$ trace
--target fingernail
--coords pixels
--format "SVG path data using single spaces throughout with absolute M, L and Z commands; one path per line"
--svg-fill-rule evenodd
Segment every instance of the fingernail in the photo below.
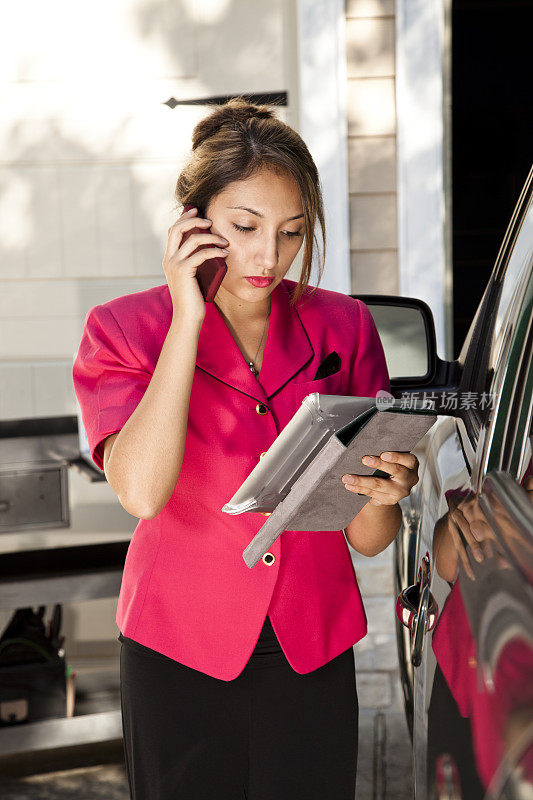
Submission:
M 391 453 L 387 452 L 385 452 L 381 454 L 381 458 L 384 460 L 390 460 L 391 458 Z
M 483 561 L 483 556 L 482 552 L 479 547 L 478 549 L 477 547 L 472 549 L 472 551 L 476 560 L 480 563 Z
M 354 484 L 354 478 L 350 475 L 343 475 L 342 477 L 342 481 L 345 483 L 350 484 Z
M 362 460 L 364 464 L 368 465 L 372 465 L 375 464 L 375 459 L 369 456 L 365 456 Z
M 190 214 L 191 214 L 197 210 L 196 207 L 194 207 L 190 209 L 185 213 Z

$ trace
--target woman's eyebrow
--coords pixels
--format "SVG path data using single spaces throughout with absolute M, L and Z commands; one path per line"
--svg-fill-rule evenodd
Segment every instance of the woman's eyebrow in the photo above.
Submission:
M 264 216 L 259 212 L 250 208 L 240 206 L 236 206 L 234 207 L 226 207 L 228 208 L 245 210 L 257 216 L 262 218 Z M 289 218 L 284 221 L 289 221 L 301 218 L 305 215 L 301 214 Z

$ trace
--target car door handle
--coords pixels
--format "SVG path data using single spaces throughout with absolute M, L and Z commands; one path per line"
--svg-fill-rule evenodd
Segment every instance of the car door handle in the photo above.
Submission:
M 408 587 L 397 597 L 396 612 L 399 621 L 411 631 L 411 662 L 414 667 L 418 667 L 421 662 L 424 642 L 427 631 L 433 629 L 436 623 L 438 615 L 438 606 L 430 590 L 430 566 L 429 553 L 426 553 L 422 560 L 418 575 L 418 583 Z

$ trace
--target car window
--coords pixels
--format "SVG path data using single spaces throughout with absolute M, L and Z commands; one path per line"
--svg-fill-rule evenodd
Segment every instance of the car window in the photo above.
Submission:
M 511 255 L 502 286 L 500 298 L 495 318 L 489 358 L 489 368 L 494 370 L 492 388 L 496 388 L 501 382 L 501 373 L 505 370 L 507 361 L 506 353 L 516 321 L 519 307 L 523 302 L 524 293 L 531 274 L 533 254 L 533 202 L 529 207 Z
M 489 387 L 492 404 L 488 411 L 484 427 L 479 466 L 480 478 L 492 469 L 505 469 L 518 478 L 518 472 L 529 431 L 531 412 L 533 375 L 533 261 L 531 253 L 526 254 L 527 284 L 520 297 L 515 294 L 510 302 L 505 325 L 502 325 L 504 342 L 493 341 L 495 352 L 494 372 Z M 521 286 L 522 277 L 521 273 L 518 280 Z
M 516 314 L 516 307 L 521 302 L 530 271 L 533 248 L 533 167 L 514 211 L 501 247 L 493 273 L 486 288 L 458 358 L 459 362 L 464 365 L 462 377 L 462 390 L 474 392 L 475 402 L 465 418 L 465 423 L 470 440 L 475 447 L 479 437 L 483 435 L 483 427 L 489 423 L 492 410 L 496 404 L 506 362 L 504 351 L 508 348 Z M 491 396 L 496 393 L 495 401 L 491 403 Z

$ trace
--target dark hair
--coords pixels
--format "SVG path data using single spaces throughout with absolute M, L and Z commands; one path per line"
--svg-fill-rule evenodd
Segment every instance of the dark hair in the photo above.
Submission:
M 324 270 L 326 243 L 325 222 L 320 178 L 314 161 L 303 139 L 293 128 L 277 118 L 267 105 L 254 105 L 238 95 L 222 105 L 217 105 L 211 113 L 197 123 L 193 131 L 191 157 L 179 175 L 174 194 L 178 207 L 190 203 L 205 211 L 210 201 L 233 181 L 244 180 L 266 167 L 279 174 L 292 176 L 299 188 L 304 212 L 304 246 L 302 267 L 299 281 L 292 294 L 291 303 L 295 304 L 306 290 L 311 276 L 317 216 L 321 226 L 323 246 L 323 256 L 318 283 Z

